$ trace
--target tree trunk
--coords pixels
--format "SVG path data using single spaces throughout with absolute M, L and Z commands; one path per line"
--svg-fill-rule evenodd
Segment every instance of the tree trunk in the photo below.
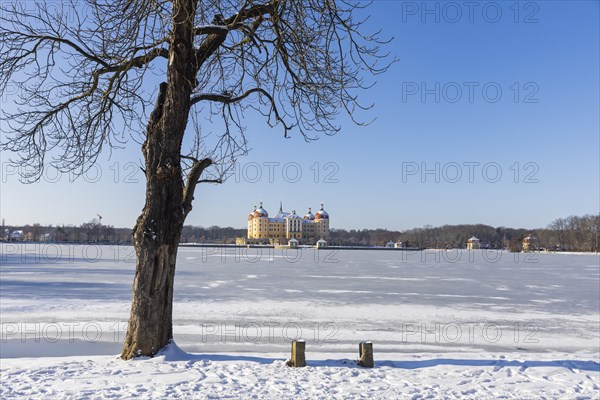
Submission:
M 184 208 L 184 186 L 180 161 L 182 143 L 190 108 L 190 97 L 195 80 L 196 64 L 193 42 L 193 17 L 196 5 L 195 0 L 174 0 L 173 5 L 173 28 L 169 45 L 169 60 L 166 83 L 161 84 L 156 105 L 150 117 L 142 150 L 145 159 L 146 175 L 146 200 L 144 208 L 136 223 L 133 233 L 133 241 L 136 254 L 136 270 L 133 285 L 131 310 L 127 333 L 121 358 L 128 359 L 139 356 L 153 356 L 172 339 L 172 314 L 173 288 L 177 250 L 184 221 L 190 207 Z
M 138 356 L 152 356 L 172 339 L 172 312 L 173 290 L 177 250 L 184 220 L 182 175 L 178 155 L 180 145 L 166 138 L 161 129 L 151 122 L 149 127 L 144 149 L 147 170 L 146 203 L 133 231 L 133 242 L 136 254 L 136 271 L 133 284 L 131 311 L 126 339 L 121 357 L 126 360 Z
M 136 254 L 136 271 L 133 284 L 132 305 L 126 340 L 121 357 L 127 359 L 142 355 L 152 356 L 172 339 L 172 312 L 173 290 L 177 250 L 184 219 L 182 207 L 182 179 L 178 156 L 175 161 L 164 155 L 172 152 L 164 151 L 159 156 L 154 152 L 159 149 L 164 150 L 165 146 L 157 132 L 149 132 L 145 147 L 147 171 L 146 203 L 133 231 L 133 241 Z

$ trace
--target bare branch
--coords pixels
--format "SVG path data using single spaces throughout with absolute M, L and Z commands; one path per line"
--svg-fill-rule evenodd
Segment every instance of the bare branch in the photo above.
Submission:
M 196 106 L 190 116 L 203 115 L 203 123 L 226 151 L 245 154 L 247 141 L 243 119 L 247 113 L 259 113 L 270 127 L 282 127 L 285 138 L 297 132 L 307 141 L 318 139 L 321 134 L 332 135 L 339 131 L 338 114 L 345 111 L 356 124 L 365 124 L 362 112 L 373 105 L 359 103 L 357 92 L 373 86 L 365 78 L 385 71 L 393 61 L 381 49 L 389 40 L 379 40 L 379 31 L 366 35 L 360 13 L 369 3 L 340 0 L 213 0 L 198 2 L 168 2 L 161 0 L 85 0 L 85 8 L 67 3 L 51 9 L 38 2 L 35 11 L 27 10 L 16 2 L 5 6 L 0 15 L 0 91 L 19 92 L 21 99 L 15 106 L 1 110 L 7 137 L 1 148 L 19 155 L 19 162 L 32 167 L 31 179 L 38 177 L 44 163 L 53 163 L 62 170 L 84 170 L 93 164 L 104 147 L 117 148 L 130 136 L 142 142 L 157 86 L 155 78 L 146 79 L 148 73 L 165 76 L 171 61 L 169 57 L 180 53 L 174 46 L 174 29 L 184 23 L 191 25 L 185 35 L 193 41 L 193 60 L 182 63 L 196 73 L 180 71 L 172 77 L 183 77 L 192 93 L 182 107 Z M 185 6 L 186 16 L 173 14 L 173 4 Z M 222 154 L 217 158 L 231 161 L 235 157 Z M 195 154 L 199 160 L 207 157 L 207 154 Z
M 192 161 L 192 165 L 190 170 L 188 174 L 187 180 L 184 188 L 183 199 L 183 205 L 184 215 L 188 215 L 192 208 L 192 204 L 194 196 L 195 189 L 200 177 L 206 168 L 207 168 L 212 164 L 212 160 L 207 158 L 200 160 L 198 160 L 188 156 L 181 156 L 182 158 L 191 159 Z
M 194 35 L 219 34 L 224 33 L 228 33 L 230 28 L 226 25 L 202 25 L 204 26 L 199 26 L 194 28 Z
M 199 180 L 198 183 L 207 183 L 222 184 L 224 182 L 223 179 L 202 179 L 204 180 Z
M 239 102 L 254 93 L 258 93 L 266 97 L 270 103 L 277 122 L 282 124 L 286 132 L 292 129 L 293 127 L 286 124 L 284 120 L 281 117 L 277 109 L 277 104 L 272 96 L 262 88 L 252 88 L 240 95 L 235 97 L 228 93 L 220 94 L 209 93 L 199 94 L 192 97 L 191 102 L 192 105 L 202 101 L 209 101 L 218 102 L 226 104 L 233 104 Z

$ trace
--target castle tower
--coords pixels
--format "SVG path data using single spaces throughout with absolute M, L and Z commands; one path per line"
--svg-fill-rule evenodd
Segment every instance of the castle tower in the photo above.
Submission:
M 321 203 L 321 207 L 319 211 L 315 215 L 315 221 L 314 219 L 315 227 L 315 235 L 320 238 L 327 239 L 329 238 L 329 222 L 330 218 L 328 213 L 324 209 L 323 203 Z
M 268 213 L 263 207 L 262 200 L 259 207 L 254 209 L 254 211 L 249 215 L 248 220 L 248 238 L 261 239 L 268 238 L 269 234 L 269 222 Z

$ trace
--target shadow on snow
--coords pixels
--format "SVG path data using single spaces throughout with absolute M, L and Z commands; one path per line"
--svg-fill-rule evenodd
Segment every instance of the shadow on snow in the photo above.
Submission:
M 578 360 L 548 360 L 538 361 L 534 360 L 482 359 L 469 359 L 435 358 L 433 359 L 404 361 L 398 360 L 375 360 L 375 368 L 383 367 L 405 369 L 416 369 L 427 368 L 445 365 L 471 367 L 494 367 L 498 369 L 506 367 L 518 367 L 524 370 L 530 368 L 545 367 L 564 368 L 572 370 L 600 372 L 600 363 L 594 361 Z M 165 361 L 182 361 L 195 362 L 204 361 L 223 362 L 228 361 L 251 362 L 261 364 L 271 364 L 285 361 L 285 358 L 278 358 L 238 355 L 210 354 L 191 354 L 180 349 L 176 344 L 172 343 L 160 352 L 156 357 L 163 357 Z M 328 359 L 324 360 L 307 360 L 307 367 L 327 367 L 362 368 L 357 365 L 355 360 L 347 359 Z

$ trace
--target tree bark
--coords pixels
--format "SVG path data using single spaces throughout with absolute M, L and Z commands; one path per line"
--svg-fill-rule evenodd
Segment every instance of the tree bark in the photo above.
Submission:
M 121 357 L 126 360 L 138 356 L 152 356 L 172 339 L 172 311 L 173 289 L 177 250 L 184 219 L 182 207 L 183 193 L 182 175 L 179 160 L 179 147 L 173 137 L 177 133 L 170 130 L 164 130 L 161 120 L 167 117 L 161 113 L 165 107 L 164 99 L 168 90 L 167 84 L 161 84 L 161 89 L 155 110 L 151 116 L 143 149 L 146 162 L 146 201 L 142 214 L 138 217 L 133 233 L 133 242 L 136 254 L 136 270 L 133 285 L 131 310 L 126 339 Z
M 169 60 L 166 83 L 161 83 L 157 101 L 148 123 L 145 142 L 142 147 L 146 169 L 146 200 L 142 213 L 138 218 L 133 233 L 133 242 L 136 254 L 136 269 L 132 292 L 132 303 L 127 333 L 121 357 L 126 360 L 139 356 L 153 356 L 172 339 L 172 316 L 173 288 L 177 250 L 186 213 L 184 209 L 184 187 L 180 159 L 181 147 L 190 109 L 190 98 L 195 80 L 196 61 L 193 43 L 193 16 L 196 5 L 194 0 L 173 1 L 173 29 L 169 45 Z

